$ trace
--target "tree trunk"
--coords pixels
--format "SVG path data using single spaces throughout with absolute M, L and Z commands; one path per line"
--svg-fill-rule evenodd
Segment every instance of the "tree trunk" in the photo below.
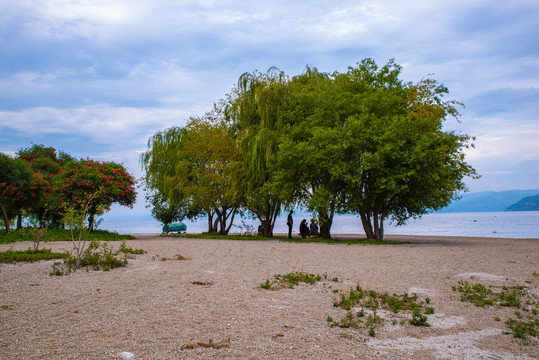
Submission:
M 95 213 L 91 213 L 88 218 L 88 230 L 89 232 L 93 231 L 94 224 L 95 218 Z
M 333 217 L 328 215 L 327 213 L 320 213 L 319 211 L 319 220 L 318 218 L 320 225 L 320 236 L 325 239 L 331 239 L 331 235 L 330 231 L 332 224 Z
M 363 228 L 365 232 L 367 239 L 374 240 L 378 240 L 382 241 L 384 234 L 383 223 L 385 216 L 377 212 L 373 212 L 371 219 L 371 214 L 363 211 L 359 211 L 362 222 Z
M 20 230 L 22 227 L 22 210 L 23 209 L 19 210 L 17 218 L 17 230 Z
M 212 233 L 213 231 L 213 214 L 212 212 L 208 212 L 208 233 Z
M 362 211 L 360 211 L 360 217 L 362 221 L 363 228 L 367 239 L 375 239 L 374 234 L 372 226 L 369 215 Z
M 264 237 L 273 237 L 273 232 L 276 219 L 279 213 L 280 213 L 281 205 L 280 203 L 276 204 L 269 202 L 265 208 L 265 209 L 258 208 L 257 210 L 252 210 L 257 216 L 260 221 L 263 231 L 262 233 Z
M 273 237 L 273 228 L 271 225 L 271 220 L 265 219 L 266 220 L 261 220 L 261 224 L 263 229 L 262 235 L 265 237 Z
M 8 217 L 7 212 L 4 206 L 0 200 L 0 209 L 2 212 L 2 213 L 4 220 L 6 232 L 10 232 L 10 226 Z
M 210 232 L 213 233 L 217 233 L 218 231 L 218 224 L 220 223 L 221 219 L 221 213 L 220 215 L 219 211 L 215 211 L 216 217 L 215 222 L 214 220 L 212 228 Z
M 236 211 L 238 210 L 236 209 L 238 208 L 234 207 L 231 217 L 231 219 L 228 226 L 226 230 L 226 234 L 228 234 L 233 224 L 234 219 Z

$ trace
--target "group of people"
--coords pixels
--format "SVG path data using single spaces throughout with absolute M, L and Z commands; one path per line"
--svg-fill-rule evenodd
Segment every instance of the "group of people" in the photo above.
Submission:
M 307 220 L 305 219 L 304 218 L 300 224 L 299 231 L 301 237 L 303 238 L 307 236 L 315 236 L 319 234 L 319 230 L 318 226 L 312 218 L 311 221 L 310 225 L 307 225 Z M 293 218 L 292 216 L 293 212 L 291 209 L 288 215 L 287 222 L 287 223 L 289 230 L 288 234 L 288 238 L 291 239 L 292 238 Z

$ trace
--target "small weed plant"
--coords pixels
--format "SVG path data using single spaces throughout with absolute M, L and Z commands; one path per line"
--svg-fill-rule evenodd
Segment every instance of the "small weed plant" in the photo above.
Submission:
M 115 251 L 109 246 L 108 242 L 100 242 L 95 240 L 90 242 L 83 257 L 79 258 L 71 253 L 64 259 L 63 264 L 59 262 L 55 262 L 50 275 L 64 275 L 81 268 L 91 268 L 95 270 L 99 270 L 108 271 L 115 268 L 127 266 L 127 258 L 125 252 L 123 258 L 118 256 L 121 251 Z
M 475 306 L 482 307 L 512 307 L 520 310 L 513 311 L 516 319 L 509 318 L 504 322 L 509 330 L 506 334 L 511 334 L 516 338 L 526 340 L 530 337 L 538 337 L 539 322 L 538 311 L 539 305 L 536 295 L 527 291 L 526 287 L 522 286 L 516 286 L 510 287 L 504 286 L 498 287 L 490 286 L 488 287 L 482 284 L 471 284 L 466 281 L 461 281 L 456 285 L 452 286 L 452 290 L 461 293 L 461 301 L 473 303 Z M 494 321 L 501 321 L 500 316 L 495 316 Z
M 47 207 L 43 213 L 41 221 L 34 217 L 29 216 L 23 209 L 22 216 L 27 218 L 28 224 L 27 228 L 22 229 L 22 233 L 26 235 L 33 243 L 33 249 L 38 251 L 40 243 L 45 241 L 44 239 L 47 232 L 47 228 L 44 221 L 47 211 Z
M 386 293 L 379 293 L 373 290 L 364 290 L 358 284 L 355 288 L 351 288 L 346 292 L 341 292 L 339 298 L 334 301 L 334 307 L 339 307 L 348 311 L 346 315 L 343 319 L 335 321 L 332 318 L 328 317 L 327 321 L 331 327 L 335 326 L 349 328 L 347 327 L 366 328 L 369 336 L 375 336 L 376 330 L 376 326 L 383 323 L 383 319 L 379 316 L 379 312 L 383 310 L 390 314 L 398 314 L 403 311 L 411 313 L 411 317 L 408 321 L 409 324 L 417 326 L 429 326 L 426 315 L 434 313 L 433 307 L 424 307 L 425 301 L 419 300 L 416 294 L 411 295 L 405 294 L 396 294 L 390 295 Z M 403 325 L 406 320 L 393 318 L 391 323 L 395 325 L 399 324 Z
M 260 284 L 260 288 L 268 290 L 277 290 L 283 288 L 293 288 L 301 283 L 304 283 L 312 285 L 319 281 L 321 281 L 323 277 L 320 275 L 311 274 L 303 272 L 293 272 L 283 275 L 274 275 L 274 278 L 272 280 L 268 279 L 264 283 Z
M 125 240 L 123 240 L 119 248 L 118 253 L 131 254 L 145 254 L 146 252 L 145 250 L 141 249 L 133 249 L 127 245 Z

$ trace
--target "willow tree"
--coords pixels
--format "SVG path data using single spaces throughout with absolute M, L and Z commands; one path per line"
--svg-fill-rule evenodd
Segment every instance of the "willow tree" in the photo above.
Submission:
M 185 217 L 192 220 L 205 215 L 208 220 L 208 232 L 229 233 L 233 220 L 241 205 L 241 198 L 236 188 L 231 185 L 233 164 L 238 161 L 235 141 L 229 135 L 229 128 L 219 119 L 221 111 L 217 108 L 200 118 L 192 117 L 185 128 L 172 128 L 155 134 L 148 143 L 148 151 L 142 155 L 141 162 L 146 171 L 145 181 L 147 190 L 150 191 L 149 199 L 154 206 L 153 215 L 158 217 L 163 221 Z
M 401 67 L 391 61 L 380 69 L 372 59 L 365 59 L 355 67 L 350 67 L 347 72 L 336 76 L 335 81 L 340 93 L 346 94 L 340 110 L 347 115 L 344 125 L 347 168 L 343 173 L 348 185 L 346 189 L 348 210 L 359 214 L 367 238 L 383 240 L 384 231 L 383 222 L 390 218 L 398 225 L 404 224 L 409 218 L 418 217 L 430 211 L 441 209 L 466 188 L 462 180 L 465 176 L 477 177 L 475 170 L 465 162 L 465 150 L 472 145 L 472 139 L 469 135 L 443 131 L 443 124 L 446 118 L 459 116 L 456 106 L 460 104 L 455 101 L 446 101 L 442 98 L 448 93 L 447 88 L 432 79 L 425 79 L 415 84 L 402 82 L 399 78 Z
M 146 199 L 152 212 L 152 216 L 164 224 L 168 224 L 174 221 L 182 220 L 185 218 L 193 218 L 199 215 L 203 209 L 195 209 L 191 206 L 181 190 L 173 185 L 168 181 L 175 173 L 175 169 L 179 154 L 185 146 L 186 140 L 186 128 L 173 127 L 156 133 L 148 140 L 148 150 L 141 155 L 140 160 L 141 165 L 146 172 L 144 179 L 143 178 L 146 194 Z
M 275 178 L 278 150 L 282 139 L 285 121 L 284 112 L 289 96 L 287 75 L 275 68 L 271 68 L 265 73 L 256 72 L 243 74 L 239 79 L 237 86 L 229 97 L 229 103 L 226 113 L 233 133 L 239 145 L 239 154 L 242 160 L 241 166 L 237 168 L 236 177 L 236 186 L 244 190 L 245 200 L 245 207 L 260 220 L 264 236 L 272 237 L 276 218 L 289 197 Z

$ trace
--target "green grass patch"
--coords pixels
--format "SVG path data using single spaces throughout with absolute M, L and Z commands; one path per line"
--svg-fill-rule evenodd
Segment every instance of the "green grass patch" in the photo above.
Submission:
M 492 286 L 488 287 L 479 283 L 475 284 L 471 284 L 466 281 L 459 281 L 458 285 L 452 286 L 452 290 L 461 293 L 461 302 L 469 302 L 479 307 L 487 307 L 496 305 L 499 306 L 521 308 L 521 299 L 527 295 L 527 292 L 524 287 L 520 286 L 508 287 L 502 286 L 500 292 L 494 292 Z
M 433 307 L 426 307 L 427 302 L 419 299 L 416 294 L 397 294 L 379 293 L 373 290 L 364 290 L 358 284 L 355 288 L 351 288 L 347 291 L 341 291 L 338 299 L 334 300 L 334 307 L 339 307 L 347 311 L 345 317 L 336 321 L 329 317 L 326 320 L 331 327 L 336 326 L 346 328 L 353 327 L 366 329 L 369 336 L 375 336 L 377 326 L 383 323 L 383 319 L 379 315 L 380 310 L 384 310 L 389 314 L 386 316 L 391 318 L 391 324 L 395 325 L 408 323 L 415 326 L 429 326 L 427 315 L 435 313 Z M 401 312 L 406 312 L 406 316 L 411 315 L 408 321 L 396 315 Z
M 488 287 L 482 284 L 471 284 L 466 281 L 461 281 L 456 285 L 452 286 L 452 290 L 461 293 L 461 301 L 472 303 L 476 306 L 481 307 L 488 307 L 492 306 L 501 307 L 511 307 L 519 309 L 513 312 L 517 319 L 509 318 L 504 322 L 509 330 L 506 334 L 511 334 L 516 338 L 526 340 L 530 337 L 538 337 L 539 321 L 538 311 L 539 305 L 536 295 L 527 291 L 526 287 L 522 286 L 514 286 L 510 287 L 504 286 L 490 286 Z M 494 321 L 501 321 L 500 316 L 495 316 Z
M 529 336 L 537 337 L 539 333 L 539 319 L 536 318 L 534 319 L 531 317 L 525 320 L 517 320 L 510 318 L 505 322 L 507 326 L 511 331 L 510 333 L 515 337 L 523 340 L 527 340 Z
M 320 275 L 310 274 L 303 272 L 294 272 L 283 275 L 274 275 L 274 278 L 272 280 L 268 279 L 264 283 L 260 284 L 260 288 L 268 290 L 277 290 L 281 288 L 293 288 L 301 283 L 304 283 L 312 285 L 319 281 L 321 281 L 323 277 Z
M 364 239 L 350 240 L 328 239 L 317 237 L 313 238 L 295 238 L 291 239 L 283 238 L 279 240 L 284 242 L 303 243 L 321 243 L 336 244 L 359 245 L 397 245 L 406 244 L 409 242 L 398 242 L 392 241 L 374 240 Z
M 89 240 L 110 241 L 132 240 L 136 238 L 134 236 L 127 234 L 122 235 L 115 232 L 104 230 L 95 230 L 89 233 Z M 13 230 L 8 233 L 4 231 L 0 231 L 0 243 L 5 244 L 22 241 L 34 241 L 28 235 L 26 229 L 22 229 L 20 230 Z M 71 241 L 70 231 L 66 229 L 49 228 L 41 241 L 43 242 L 54 241 Z
M 261 241 L 281 239 L 279 237 L 270 238 L 257 235 L 236 235 L 238 234 L 230 235 L 224 235 L 217 233 L 203 233 L 199 234 L 170 234 L 166 235 L 162 234 L 159 236 L 166 237 L 182 238 L 201 239 L 214 239 L 237 240 L 250 240 Z
M 161 236 L 166 237 L 191 238 L 198 239 L 214 239 L 237 240 L 256 240 L 260 241 L 273 240 L 277 240 L 285 242 L 302 243 L 317 243 L 340 244 L 344 244 L 353 245 L 357 244 L 362 245 L 392 245 L 409 244 L 409 242 L 404 242 L 386 241 L 362 239 L 352 240 L 325 239 L 320 237 L 306 238 L 297 238 L 289 239 L 283 236 L 278 236 L 270 238 L 257 235 L 224 235 L 216 233 L 204 233 L 200 234 L 170 234 L 166 235 L 162 234 Z
M 91 268 L 95 270 L 99 270 L 108 271 L 115 268 L 126 266 L 128 262 L 127 259 L 127 254 L 135 254 L 144 253 L 144 250 L 135 250 L 128 247 L 123 243 L 119 250 L 115 251 L 109 246 L 108 242 L 101 242 L 94 240 L 89 245 L 89 251 L 80 259 L 80 263 L 77 265 L 77 257 L 72 254 L 68 254 L 63 260 L 63 263 L 59 262 L 55 262 L 52 267 L 51 275 L 57 276 L 66 275 L 81 268 Z M 123 257 L 119 256 L 123 252 Z
M 29 248 L 29 249 L 22 251 L 18 251 L 8 250 L 0 253 L 0 262 L 4 263 L 19 262 L 33 262 L 42 260 L 61 259 L 68 257 L 68 252 L 59 253 L 55 253 L 48 249 L 42 249 L 34 250 Z

